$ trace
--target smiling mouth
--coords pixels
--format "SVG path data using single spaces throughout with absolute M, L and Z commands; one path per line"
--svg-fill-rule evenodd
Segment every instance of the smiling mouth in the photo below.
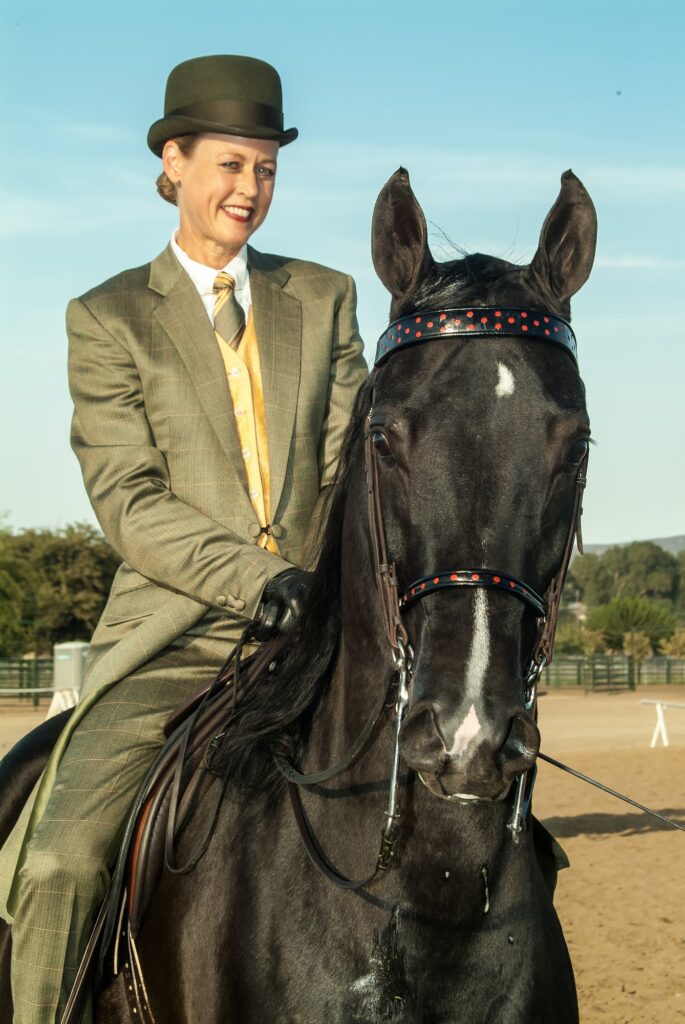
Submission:
M 248 222 L 252 217 L 254 210 L 250 208 L 246 208 L 230 205 L 220 207 L 231 219 L 244 223 Z

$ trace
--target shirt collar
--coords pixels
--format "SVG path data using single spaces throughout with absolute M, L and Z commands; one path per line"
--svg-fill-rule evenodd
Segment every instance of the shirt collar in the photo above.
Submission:
M 194 260 L 181 248 L 176 240 L 176 232 L 174 231 L 171 240 L 172 249 L 175 255 L 192 280 L 200 295 L 213 295 L 213 288 L 215 279 L 220 270 L 202 264 Z M 221 270 L 230 274 L 235 282 L 235 291 L 238 292 L 248 285 L 247 246 L 243 245 L 234 258 L 225 266 Z

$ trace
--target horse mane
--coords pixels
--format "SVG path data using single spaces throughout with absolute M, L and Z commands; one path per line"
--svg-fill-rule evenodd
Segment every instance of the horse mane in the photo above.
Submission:
M 372 381 L 370 376 L 360 387 L 343 443 L 336 473 L 327 498 L 319 555 L 304 601 L 302 614 L 290 632 L 269 642 L 273 651 L 272 670 L 249 685 L 239 699 L 235 714 L 229 722 L 222 743 L 211 758 L 211 770 L 227 780 L 230 786 L 244 793 L 277 781 L 278 777 L 270 752 L 274 748 L 290 757 L 297 756 L 305 725 L 325 691 L 334 667 L 341 634 L 340 594 L 342 530 L 349 479 L 370 404 Z

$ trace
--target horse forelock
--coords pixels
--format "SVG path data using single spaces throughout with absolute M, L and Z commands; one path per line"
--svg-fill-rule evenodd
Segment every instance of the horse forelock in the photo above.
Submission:
M 568 302 L 559 303 L 530 272 L 530 265 L 513 263 L 503 259 L 480 253 L 471 253 L 457 259 L 434 263 L 409 294 L 393 302 L 390 319 L 436 309 L 507 304 L 544 309 L 570 320 L 570 310 Z

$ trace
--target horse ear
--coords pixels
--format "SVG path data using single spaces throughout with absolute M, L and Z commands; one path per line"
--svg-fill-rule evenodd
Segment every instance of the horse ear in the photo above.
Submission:
M 564 302 L 579 290 L 588 278 L 594 261 L 597 233 L 597 220 L 594 205 L 582 182 L 568 169 L 561 177 L 561 190 L 542 227 L 538 249 L 531 263 L 531 270 L 550 288 L 557 299 Z
M 408 172 L 401 166 L 391 177 L 380 192 L 374 208 L 372 231 L 372 259 L 379 278 L 396 299 L 409 295 L 433 261 L 427 243 L 427 229 L 424 214 L 410 186 Z

